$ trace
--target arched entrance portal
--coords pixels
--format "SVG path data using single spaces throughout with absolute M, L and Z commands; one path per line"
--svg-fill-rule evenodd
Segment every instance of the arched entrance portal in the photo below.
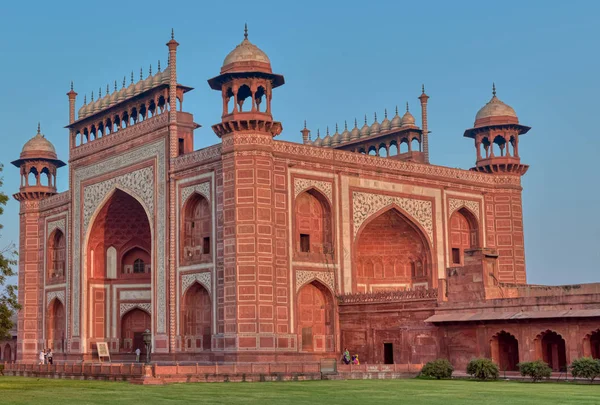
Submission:
M 330 206 L 325 196 L 312 188 L 299 194 L 295 202 L 295 235 L 294 242 L 296 255 L 304 257 L 318 257 L 323 254 L 333 254 L 331 211 Z
M 151 319 L 149 314 L 141 309 L 135 308 L 123 315 L 121 322 L 121 351 L 128 352 L 135 351 L 138 347 L 144 355 L 146 352 L 145 346 L 143 340 L 143 333 L 146 329 L 150 330 L 151 326 Z
M 492 337 L 491 344 L 491 349 L 492 359 L 499 367 L 503 371 L 516 371 L 519 360 L 518 342 L 516 338 L 508 332 L 503 331 Z
M 411 288 L 424 288 L 431 287 L 431 257 L 426 237 L 418 227 L 396 209 L 389 209 L 373 219 L 360 230 L 356 248 L 355 292 L 370 292 Z
M 184 350 L 211 350 L 211 325 L 212 321 L 211 310 L 211 301 L 208 291 L 198 283 L 194 283 L 187 291 L 184 297 L 181 318 L 184 340 Z
M 12 353 L 11 346 L 7 343 L 4 348 L 3 355 L 3 360 L 6 362 L 11 363 L 13 359 L 12 357 Z
M 298 321 L 297 325 L 298 335 L 298 345 L 302 351 L 309 352 L 325 352 L 334 350 L 334 327 L 333 304 L 332 296 L 328 289 L 316 280 L 303 286 L 298 293 L 297 299 L 298 301 Z
M 115 346 L 120 337 L 116 332 L 120 325 L 112 325 L 113 319 L 118 322 L 120 313 L 112 314 L 113 310 L 119 311 L 122 299 L 130 304 L 142 299 L 147 303 L 150 295 L 150 288 L 153 260 L 151 226 L 144 207 L 132 196 L 117 188 L 97 213 L 91 225 L 86 250 L 87 304 L 89 308 L 87 315 L 86 334 L 92 344 L 96 341 L 113 341 Z M 123 350 L 123 340 L 118 345 Z M 127 293 L 118 290 L 127 288 Z
M 46 323 L 46 334 L 47 348 L 51 348 L 55 352 L 63 352 L 65 347 L 65 311 L 64 306 L 61 301 L 55 298 L 50 303 L 47 310 Z
M 565 371 L 567 363 L 566 356 L 566 347 L 565 340 L 556 332 L 548 330 L 540 334 L 536 339 L 536 354 L 538 359 L 541 359 L 551 367 L 553 371 Z

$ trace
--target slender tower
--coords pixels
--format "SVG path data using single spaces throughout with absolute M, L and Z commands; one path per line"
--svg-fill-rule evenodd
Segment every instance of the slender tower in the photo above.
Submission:
M 429 152 L 429 146 L 428 137 L 429 133 L 428 128 L 428 124 L 427 105 L 429 97 L 424 90 L 424 85 L 422 85 L 422 93 L 419 98 L 421 104 L 422 114 L 422 124 L 423 144 L 424 160 L 426 164 L 430 163 Z

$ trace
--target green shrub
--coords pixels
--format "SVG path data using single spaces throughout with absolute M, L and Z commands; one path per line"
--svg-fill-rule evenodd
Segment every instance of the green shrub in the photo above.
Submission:
M 519 369 L 522 376 L 526 376 L 531 378 L 533 382 L 539 381 L 541 379 L 550 377 L 552 370 L 546 363 L 541 360 L 537 360 L 532 362 L 522 362 L 516 365 Z
M 0 364 L 0 376 L 5 374 L 3 374 L 4 368 L 4 364 Z
M 499 375 L 499 371 L 498 367 L 492 360 L 485 358 L 479 358 L 471 360 L 468 364 L 466 372 L 473 377 L 480 380 L 493 380 L 497 379 Z
M 430 377 L 438 379 L 447 378 L 451 378 L 454 369 L 450 362 L 446 359 L 436 359 L 436 360 L 426 363 L 423 367 L 420 375 L 427 377 Z
M 595 378 L 600 377 L 600 359 L 594 359 L 590 357 L 585 357 L 574 360 L 570 366 L 571 373 L 574 377 L 583 378 L 590 380 L 590 382 L 593 382 Z

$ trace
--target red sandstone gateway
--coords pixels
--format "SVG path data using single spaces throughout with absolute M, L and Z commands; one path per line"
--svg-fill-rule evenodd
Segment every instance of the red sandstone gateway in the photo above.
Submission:
M 56 361 L 95 359 L 96 342 L 108 342 L 112 360 L 133 360 L 138 347 L 144 354 L 144 330 L 151 330 L 153 360 L 242 363 L 313 363 L 324 358 L 339 359 L 344 347 L 359 355 L 362 363 L 395 363 L 394 369 L 446 356 L 460 369 L 474 356 L 492 357 L 504 370 L 514 370 L 518 362 L 542 358 L 558 371 L 575 358 L 585 355 L 600 356 L 600 284 L 583 285 L 570 288 L 526 285 L 521 192 L 521 177 L 529 167 L 519 161 L 519 138 L 531 128 L 521 125 L 514 110 L 493 95 L 463 136 L 474 139 L 477 164 L 468 171 L 429 164 L 427 114 L 428 97 L 422 89 L 420 127 L 409 110 L 382 120 L 349 127 L 312 139 L 309 128 L 301 129 L 303 144 L 273 140 L 283 130 L 272 114 L 273 90 L 284 84 L 283 76 L 273 73 L 269 56 L 248 40 L 247 31 L 242 42 L 226 57 L 219 75 L 207 82 L 222 95 L 222 120 L 212 126 L 221 143 L 194 151 L 193 132 L 199 126 L 183 107 L 184 96 L 191 88 L 177 83 L 177 42 L 170 38 L 168 67 L 139 80 L 83 101 L 76 117 L 76 92 L 69 91 L 69 191 L 56 193 L 56 170 L 65 165 L 39 129 L 13 164 L 21 169 L 21 187 L 15 198 L 21 202 L 19 276 L 18 362 L 34 362 L 40 349 L 52 348 Z M 3 349 L 3 360 L 14 360 L 13 348 Z

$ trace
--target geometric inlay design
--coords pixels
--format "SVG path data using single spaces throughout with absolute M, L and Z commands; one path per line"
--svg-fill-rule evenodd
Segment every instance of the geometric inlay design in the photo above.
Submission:
M 50 222 L 48 222 L 47 235 L 51 235 L 54 230 L 58 228 L 64 233 L 62 234 L 66 234 L 66 220 L 67 219 L 64 218 Z
M 64 290 L 60 291 L 52 291 L 47 293 L 46 306 L 48 306 L 51 301 L 56 298 L 57 299 L 63 304 L 64 307 L 65 303 L 65 294 Z
M 331 291 L 336 291 L 334 280 L 334 276 L 333 272 L 325 271 L 312 271 L 296 270 L 296 292 L 298 292 L 302 286 L 314 280 L 319 280 L 331 289 Z
M 332 183 L 323 181 L 308 179 L 294 178 L 294 197 L 296 197 L 303 191 L 311 187 L 316 188 L 328 198 L 331 203 L 332 199 Z
M 208 292 L 210 296 L 212 291 L 211 284 L 211 272 L 204 272 L 202 273 L 186 274 L 182 276 L 182 282 L 181 295 L 183 296 L 187 289 L 195 282 L 200 283 Z
M 206 182 L 198 184 L 182 188 L 181 193 L 181 208 L 192 194 L 196 192 L 205 197 L 210 202 L 210 182 Z
M 459 199 L 449 198 L 449 211 L 448 218 L 457 210 L 465 206 L 477 219 L 479 222 L 480 212 L 480 205 L 478 201 L 465 200 Z
M 120 318 L 127 312 L 132 309 L 135 308 L 139 308 L 145 311 L 149 314 L 151 314 L 151 303 L 121 303 L 120 306 Z
M 135 149 L 115 155 L 105 160 L 74 170 L 73 177 L 72 203 L 74 208 L 72 215 L 73 225 L 73 276 L 72 291 L 73 309 L 72 313 L 73 329 L 73 336 L 81 336 L 80 332 L 82 287 L 82 270 L 84 266 L 82 258 L 83 242 L 88 229 L 90 219 L 109 192 L 120 186 L 143 202 L 144 207 L 150 215 L 151 229 L 155 215 L 156 228 L 153 234 L 153 244 L 156 248 L 156 275 L 155 279 L 156 315 L 156 333 L 166 333 L 166 271 L 165 267 L 166 249 L 165 243 L 166 196 L 166 182 L 163 175 L 166 169 L 165 156 L 165 140 L 161 139 Z M 155 168 L 157 175 L 155 181 L 154 175 L 148 176 L 152 169 L 146 168 L 135 171 L 135 175 L 129 174 L 116 176 L 100 185 L 96 184 L 85 186 L 86 191 L 90 187 L 86 197 L 84 211 L 80 215 L 82 182 L 126 168 L 137 163 L 146 162 L 155 160 Z
M 400 197 L 394 197 L 385 195 L 360 192 L 353 192 L 353 214 L 354 234 L 355 238 L 360 227 L 366 219 L 383 208 L 392 204 L 395 204 L 411 216 L 418 223 L 422 226 L 430 240 L 433 244 L 433 232 L 432 203 L 431 201 Z

